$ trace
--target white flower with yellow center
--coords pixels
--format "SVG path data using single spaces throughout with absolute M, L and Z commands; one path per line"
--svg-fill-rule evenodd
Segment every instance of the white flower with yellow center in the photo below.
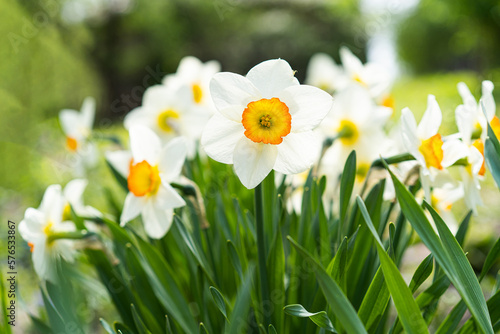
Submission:
M 294 72 L 286 61 L 280 59 L 264 61 L 252 68 L 245 77 L 231 73 L 219 73 L 214 76 L 210 85 L 211 92 L 217 112 L 209 121 L 203 133 L 201 143 L 208 156 L 221 163 L 234 164 L 235 172 L 244 186 L 251 189 L 257 186 L 273 169 L 284 174 L 297 174 L 307 169 L 316 161 L 319 145 L 318 138 L 313 132 L 331 108 L 333 99 L 329 94 L 315 87 L 300 84 L 294 76 Z
M 377 106 L 366 90 L 358 86 L 349 86 L 349 87 L 335 95 L 333 106 L 330 112 L 321 124 L 320 128 L 324 136 L 336 138 L 334 146 L 340 145 L 345 159 L 350 152 L 354 149 L 358 150 L 368 148 L 375 151 L 376 156 L 384 152 L 378 151 L 379 147 L 374 140 L 375 137 L 385 137 L 383 129 L 392 113 L 392 109 L 385 107 Z
M 344 88 L 346 85 L 348 80 L 345 76 L 343 69 L 338 65 L 334 61 L 329 55 L 322 53 L 317 53 L 311 57 L 307 69 L 307 75 L 305 81 L 306 84 L 315 86 L 324 90 L 329 93 L 332 93 Z
M 429 94 L 427 108 L 418 126 L 414 116 L 408 107 L 402 110 L 401 123 L 401 132 L 403 144 L 405 148 L 417 161 L 421 167 L 421 175 L 423 187 L 425 191 L 427 200 L 430 200 L 430 187 L 437 172 L 445 169 L 450 166 L 458 160 L 465 157 L 467 153 L 461 141 L 455 138 L 444 141 L 438 131 L 442 121 L 442 114 L 439 106 L 434 96 Z
M 49 280 L 53 282 L 56 280 L 56 267 L 57 262 L 61 257 L 68 261 L 72 261 L 75 252 L 72 240 L 59 239 L 51 240 L 50 238 L 53 234 L 63 232 L 71 232 L 75 230 L 75 226 L 72 222 L 64 221 L 66 201 L 62 194 L 60 185 L 51 185 L 46 190 L 41 203 L 38 209 L 30 208 L 26 210 L 24 218 L 19 225 L 19 232 L 25 241 L 26 240 L 31 249 L 34 268 L 38 276 L 43 280 Z
M 133 125 L 142 125 L 151 129 L 159 136 L 164 144 L 176 137 L 183 136 L 186 140 L 189 157 L 193 157 L 196 149 L 196 144 L 200 137 L 203 128 L 211 115 L 198 108 L 193 108 L 193 103 L 191 100 L 191 91 L 186 87 L 182 86 L 174 88 L 163 85 L 156 85 L 148 88 L 144 94 L 142 106 L 134 109 L 124 118 L 124 126 L 129 131 Z
M 368 90 L 373 98 L 379 99 L 386 94 L 392 84 L 392 80 L 385 69 L 376 63 L 371 63 L 363 64 L 347 47 L 342 47 L 340 50 L 340 58 L 345 71 L 345 75 L 354 83 Z
M 186 157 L 186 147 L 182 138 L 175 138 L 162 147 L 159 138 L 148 128 L 139 125 L 130 127 L 130 146 L 133 159 L 128 163 L 129 167 L 127 182 L 129 192 L 126 197 L 120 221 L 122 226 L 141 214 L 147 236 L 157 239 L 162 238 L 168 231 L 173 220 L 173 209 L 184 206 L 185 202 L 170 184 L 179 177 Z
M 500 136 L 500 120 L 496 115 L 496 105 L 492 94 L 494 87 L 493 83 L 488 80 L 482 82 L 482 95 L 481 100 L 485 108 L 485 112 L 483 112 L 481 104 L 476 102 L 476 100 L 465 83 L 461 82 L 457 84 L 458 91 L 462 98 L 464 104 L 457 107 L 456 111 L 457 117 L 457 124 L 463 128 L 464 136 L 473 140 L 479 138 L 484 142 L 487 135 L 487 121 L 490 125 L 498 139 Z
M 77 166 L 74 167 L 77 169 L 77 174 L 83 174 L 83 167 L 93 167 L 97 162 L 97 153 L 95 145 L 89 140 L 92 133 L 92 129 L 95 117 L 95 100 L 91 97 L 87 97 L 83 103 L 80 111 L 65 109 L 61 110 L 59 114 L 59 121 L 66 138 L 66 146 L 69 151 L 76 154 L 81 158 L 77 160 Z
M 214 74 L 220 71 L 220 64 L 216 61 L 209 61 L 203 64 L 198 58 L 191 56 L 187 56 L 181 60 L 175 74 L 168 75 L 164 78 L 162 83 L 165 85 L 175 87 L 184 86 L 188 87 L 191 93 L 191 98 L 195 105 L 206 107 L 209 112 L 213 112 L 213 107 L 209 89 L 209 83 Z

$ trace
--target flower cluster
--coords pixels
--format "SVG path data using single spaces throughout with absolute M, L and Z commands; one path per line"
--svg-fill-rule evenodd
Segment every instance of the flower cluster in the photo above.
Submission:
M 109 151 L 105 153 L 106 160 L 128 190 L 119 219 L 121 227 L 140 216 L 147 236 L 156 240 L 164 237 L 172 225 L 175 209 L 185 206 L 186 201 L 177 189 L 189 181 L 182 174 L 186 159 L 192 159 L 202 153 L 221 163 L 234 165 L 234 172 L 246 189 L 256 188 L 273 170 L 286 175 L 296 175 L 290 182 L 299 193 L 312 166 L 316 176 L 327 175 L 327 202 L 336 196 L 339 177 L 347 157 L 354 149 L 357 154 L 356 183 L 358 188 L 368 181 L 373 162 L 381 157 L 408 153 L 415 159 L 394 166 L 395 172 L 402 175 L 418 171 L 426 199 L 442 214 L 449 213 L 453 203 L 463 197 L 467 206 L 473 211 L 481 203 L 480 184 L 485 174 L 484 144 L 488 123 L 500 138 L 500 124 L 492 94 L 494 84 L 484 80 L 481 103 L 477 102 L 464 83 L 458 83 L 458 91 L 464 102 L 455 109 L 458 133 L 446 136 L 439 134 L 442 116 L 436 97 L 429 95 L 426 110 L 418 125 L 410 109 L 403 108 L 400 123 L 390 131 L 389 122 L 394 112 L 394 101 L 390 94 L 392 80 L 383 69 L 375 64 L 364 64 L 345 47 L 339 53 L 343 65 L 337 65 L 328 55 L 320 54 L 311 57 L 305 85 L 299 83 L 292 68 L 284 59 L 267 60 L 252 68 L 245 76 L 220 71 L 220 65 L 214 61 L 204 63 L 193 57 L 186 57 L 180 63 L 176 73 L 166 76 L 161 84 L 147 88 L 141 106 L 133 110 L 125 117 L 124 126 L 129 132 L 129 150 Z M 87 181 L 74 179 L 63 192 L 58 185 L 49 186 L 38 209 L 29 208 L 20 226 L 21 236 L 30 243 L 35 270 L 42 279 L 54 279 L 53 262 L 61 258 L 72 260 L 76 247 L 70 233 L 77 231 L 70 214 L 72 209 L 81 217 L 98 217 L 103 214 L 84 206 L 81 197 Z M 81 157 L 83 167 L 95 164 L 97 149 L 90 136 L 95 112 L 95 100 L 88 98 L 84 101 L 81 112 L 62 109 L 59 121 L 66 136 L 67 149 Z M 448 172 L 453 166 L 460 169 L 461 178 L 457 180 Z M 290 209 L 300 211 L 300 196 L 291 194 L 292 201 L 299 199 Z M 387 186 L 386 198 L 391 196 L 391 187 Z M 453 218 L 451 214 L 446 220 L 452 224 Z

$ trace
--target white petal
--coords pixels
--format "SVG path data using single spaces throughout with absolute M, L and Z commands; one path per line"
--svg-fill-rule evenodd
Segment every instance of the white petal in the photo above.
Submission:
M 95 117 L 95 99 L 92 97 L 87 97 L 83 102 L 81 110 L 83 124 L 82 125 L 88 129 L 92 129 L 94 121 Z
M 120 219 L 120 224 L 123 226 L 128 222 L 138 216 L 141 212 L 147 203 L 146 196 L 137 197 L 133 193 L 129 192 L 126 196 L 122 213 Z
M 164 175 L 166 181 L 170 181 L 178 177 L 180 174 L 186 158 L 187 152 L 187 148 L 185 138 L 177 137 L 168 142 L 161 151 L 159 159 L 158 168 L 160 172 Z
M 170 227 L 173 219 L 173 210 L 166 210 L 162 208 L 154 206 L 153 203 L 148 203 L 145 208 L 142 215 L 142 219 L 144 224 L 145 230 L 148 236 L 155 239 L 160 239 L 166 234 Z
M 237 122 L 232 121 L 216 113 L 210 120 L 204 130 L 202 135 L 201 142 L 203 148 L 209 157 L 219 162 L 227 164 L 233 164 L 233 153 L 236 145 L 241 138 L 244 137 L 244 129 L 242 124 Z
M 465 106 L 469 108 L 473 108 L 477 105 L 476 101 L 474 97 L 471 93 L 467 85 L 463 82 L 459 82 L 457 85 L 458 92 L 462 99 Z
M 173 99 L 171 90 L 167 86 L 163 85 L 154 85 L 146 89 L 143 98 L 142 105 L 150 109 L 155 109 L 153 110 L 161 111 L 166 108 L 167 108 L 171 100 Z
M 157 206 L 164 209 L 171 209 L 181 207 L 186 205 L 185 201 L 171 185 L 167 181 L 162 180 L 161 186 L 159 188 L 157 193 L 152 200 L 155 204 Z
M 56 277 L 55 273 L 54 262 L 54 257 L 47 248 L 46 241 L 34 243 L 34 246 L 32 256 L 33 265 L 36 272 L 40 279 L 45 280 L 49 280 L 54 282 Z
M 275 164 L 278 153 L 276 145 L 257 143 L 252 142 L 249 138 L 243 137 L 238 142 L 234 151 L 234 166 L 235 172 L 244 186 L 249 189 L 255 188 L 270 172 Z
M 40 236 L 44 236 L 42 231 L 43 227 L 46 223 L 46 218 L 44 213 L 36 209 L 32 208 L 28 208 L 25 213 L 24 218 L 20 223 L 18 227 L 19 232 L 24 240 L 31 242 L 36 239 L 40 238 Z
M 427 108 L 418 126 L 417 130 L 417 134 L 420 139 L 427 139 L 437 134 L 442 121 L 442 114 L 439 106 L 434 95 L 428 95 L 428 99 Z
M 124 127 L 128 130 L 135 125 L 142 125 L 152 129 L 157 127 L 157 114 L 148 109 L 144 107 L 137 107 L 131 111 L 125 116 L 124 121 Z
M 456 139 L 448 140 L 444 142 L 442 147 L 443 151 L 443 155 L 442 166 L 446 168 L 452 165 L 460 159 L 467 157 L 468 152 L 468 148 L 466 144 L 460 140 Z
M 135 125 L 130 128 L 130 146 L 133 158 L 135 163 L 141 162 L 145 160 L 151 165 L 156 165 L 161 148 L 160 139 L 153 131 L 146 127 L 138 125 Z
M 83 193 L 88 183 L 87 179 L 75 179 L 69 182 L 68 182 L 63 191 L 64 197 L 73 207 L 82 205 L 82 199 Z
M 341 47 L 340 52 L 340 57 L 342 64 L 347 72 L 352 75 L 357 73 L 361 71 L 363 67 L 363 65 L 361 61 L 346 47 Z
M 496 105 L 492 93 L 494 86 L 492 82 L 488 80 L 482 82 L 482 96 L 481 100 L 484 106 L 487 119 L 489 120 L 490 122 L 494 115 L 495 117 L 496 109 Z
M 462 139 L 465 143 L 470 144 L 472 134 L 474 125 L 475 116 L 473 112 L 469 109 L 468 109 L 463 105 L 458 105 L 455 111 L 455 117 L 457 125 L 460 135 Z
M 59 117 L 60 124 L 65 135 L 73 138 L 78 140 L 82 138 L 80 136 L 78 130 L 80 126 L 80 115 L 78 111 L 68 109 L 60 110 Z
M 243 112 L 246 108 L 246 106 L 230 106 L 232 107 L 227 107 L 219 110 L 220 114 L 232 121 L 241 123 L 242 122 L 242 118 Z
M 261 93 L 264 98 L 271 98 L 276 96 L 279 92 L 288 87 L 300 84 L 294 76 L 294 72 L 286 60 L 278 59 L 274 59 L 265 61 L 255 66 L 248 72 L 246 76 Z
M 420 145 L 420 141 L 417 136 L 417 127 L 415 118 L 413 114 L 408 107 L 402 110 L 401 121 L 400 119 L 401 125 L 401 132 L 403 140 L 403 144 L 407 151 L 417 149 Z
M 476 147 L 472 146 L 470 148 L 468 159 L 469 162 L 472 166 L 472 171 L 473 175 L 478 175 L 482 166 L 484 159 L 483 155 L 481 153 Z
M 309 131 L 317 127 L 330 111 L 333 104 L 333 99 L 331 95 L 320 89 L 312 86 L 304 85 L 290 86 L 278 94 L 277 97 L 288 106 L 290 114 L 292 115 L 292 132 Z
M 215 107 L 219 110 L 232 106 L 245 106 L 251 102 L 261 98 L 261 94 L 255 86 L 246 78 L 240 75 L 234 74 L 235 73 L 222 72 L 214 75 L 210 83 L 210 91 Z
M 132 155 L 130 151 L 126 150 L 119 151 L 113 151 L 105 153 L 106 160 L 111 164 L 113 168 L 119 172 L 123 177 L 127 178 L 129 174 L 130 170 L 130 164 L 132 160 Z
M 56 224 L 61 221 L 64 207 L 65 204 L 62 195 L 61 185 L 50 185 L 46 190 L 39 208 L 46 216 L 47 221 L 51 221 Z
M 283 138 L 283 142 L 278 147 L 278 156 L 274 165 L 274 169 L 284 174 L 295 174 L 303 172 L 309 168 L 317 161 L 321 147 L 321 142 L 319 137 L 312 131 L 306 131 L 308 132 L 292 133 Z

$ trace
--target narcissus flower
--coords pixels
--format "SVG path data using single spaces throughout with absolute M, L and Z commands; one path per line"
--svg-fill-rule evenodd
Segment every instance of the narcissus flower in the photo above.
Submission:
M 251 69 L 245 77 L 231 73 L 219 73 L 214 76 L 210 85 L 211 92 L 217 112 L 210 120 L 203 133 L 201 142 L 207 154 L 216 161 L 228 164 L 234 164 L 235 171 L 244 186 L 250 189 L 256 187 L 273 169 L 284 174 L 296 174 L 308 169 L 315 161 L 319 148 L 318 138 L 313 132 L 331 108 L 333 99 L 329 94 L 315 87 L 300 84 L 294 76 L 294 72 L 286 61 L 280 59 L 264 61 Z
M 95 100 L 91 97 L 87 97 L 84 101 L 80 111 L 65 109 L 61 110 L 59 114 L 59 121 L 66 138 L 66 146 L 69 151 L 78 155 L 81 159 L 77 160 L 79 165 L 75 167 L 79 169 L 77 174 L 82 174 L 82 169 L 85 167 L 93 167 L 97 162 L 97 154 L 95 145 L 89 140 L 92 133 L 92 129 L 95 116 Z
M 162 147 L 159 139 L 152 130 L 143 126 L 131 126 L 130 131 L 130 144 L 132 159 L 129 163 L 127 181 L 129 192 L 126 197 L 122 214 L 120 220 L 122 226 L 141 214 L 146 233 L 152 238 L 158 239 L 164 236 L 170 228 L 173 218 L 173 209 L 184 206 L 185 202 L 170 184 L 179 177 L 186 157 L 186 147 L 182 138 L 175 138 Z
M 213 107 L 209 89 L 209 83 L 214 74 L 220 71 L 220 64 L 216 61 L 210 61 L 203 63 L 195 57 L 191 56 L 187 56 L 181 60 L 177 69 L 176 73 L 168 75 L 164 78 L 162 83 L 167 86 L 176 87 L 184 86 L 188 88 L 191 93 L 191 99 L 195 105 L 201 106 L 205 106 L 210 113 Z
M 413 114 L 408 107 L 402 110 L 401 123 L 401 132 L 403 144 L 408 152 L 413 155 L 422 168 L 421 172 L 423 186 L 426 193 L 426 198 L 430 201 L 430 182 L 433 181 L 436 172 L 450 166 L 458 160 L 464 157 L 468 153 L 460 148 L 461 142 L 457 139 L 452 139 L 444 141 L 442 137 L 438 132 L 442 119 L 441 111 L 437 102 L 433 95 L 429 95 L 427 108 L 418 126 Z
M 464 136 L 474 140 L 480 138 L 484 141 L 487 134 L 487 121 L 490 125 L 498 139 L 500 136 L 500 120 L 496 115 L 496 105 L 492 93 L 494 86 L 492 82 L 488 80 L 482 82 L 482 95 L 481 100 L 485 108 L 484 113 L 480 103 L 477 103 L 476 100 L 465 83 L 461 82 L 456 85 L 463 101 L 463 105 L 458 106 L 456 111 L 457 115 L 457 126 L 460 122 L 462 127 L 466 132 Z
M 306 84 L 315 86 L 324 90 L 329 93 L 332 93 L 345 87 L 348 81 L 341 66 L 337 65 L 329 55 L 322 53 L 317 53 L 311 57 L 307 69 Z
M 144 95 L 142 106 L 134 109 L 124 118 L 124 125 L 126 129 L 130 130 L 133 125 L 142 125 L 151 129 L 159 136 L 164 144 L 176 137 L 180 136 L 184 137 L 188 148 L 189 157 L 195 156 L 196 144 L 200 137 L 203 128 L 211 115 L 199 108 L 194 107 L 190 88 L 183 86 L 173 88 L 163 85 L 155 85 L 147 89 Z
M 385 96 L 390 88 L 392 80 L 386 71 L 382 67 L 375 63 L 371 63 L 363 64 L 347 47 L 342 47 L 340 50 L 340 58 L 345 71 L 345 74 L 350 81 L 361 86 L 369 91 L 371 96 L 376 99 L 379 99 Z
M 25 213 L 24 219 L 19 223 L 19 231 L 24 240 L 26 240 L 31 249 L 34 268 L 38 276 L 43 280 L 49 280 L 53 282 L 56 280 L 56 266 L 58 259 L 63 258 L 68 261 L 73 261 L 75 251 L 73 247 L 73 240 L 59 239 L 52 240 L 50 237 L 56 233 L 74 231 L 75 227 L 73 223 L 65 220 L 65 208 L 66 202 L 59 185 L 50 185 L 46 191 L 38 209 L 28 208 Z

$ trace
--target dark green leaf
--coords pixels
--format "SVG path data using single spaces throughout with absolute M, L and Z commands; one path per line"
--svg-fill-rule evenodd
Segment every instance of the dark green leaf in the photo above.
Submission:
M 301 318 L 307 317 L 310 319 L 319 327 L 332 332 L 336 332 L 331 321 L 328 317 L 325 311 L 315 312 L 317 313 L 311 313 L 306 310 L 302 305 L 298 304 L 292 304 L 284 307 L 284 310 L 287 314 L 298 317 L 303 317 Z

